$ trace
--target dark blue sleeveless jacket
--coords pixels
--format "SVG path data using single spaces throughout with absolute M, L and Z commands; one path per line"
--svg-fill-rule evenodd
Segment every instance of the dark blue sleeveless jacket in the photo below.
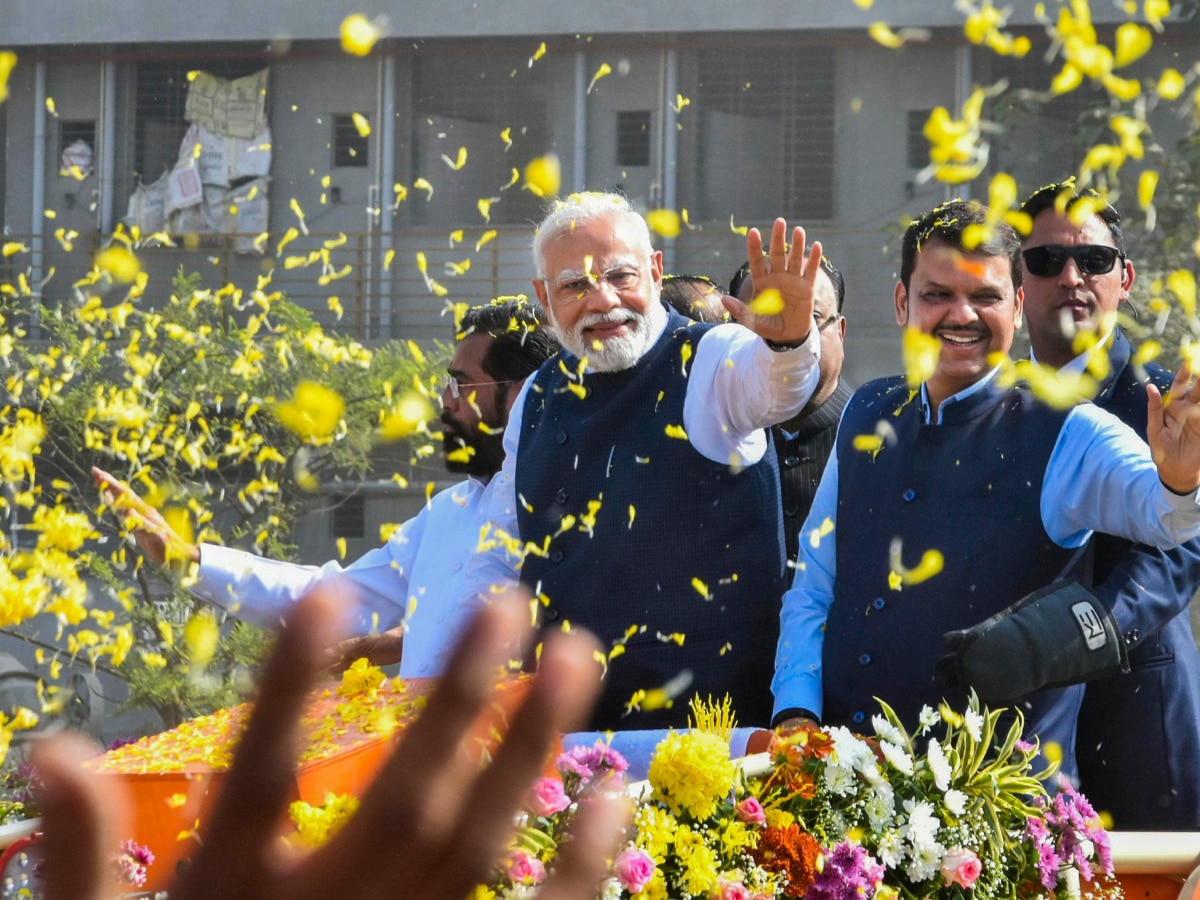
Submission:
M 760 462 L 735 472 L 727 462 L 714 462 L 701 455 L 682 434 L 684 401 L 692 357 L 707 328 L 672 312 L 664 334 L 632 370 L 584 375 L 582 399 L 568 387 L 579 360 L 565 352 L 545 364 L 534 377 L 523 411 L 516 481 L 520 538 L 541 546 L 550 538 L 546 554 L 526 556 L 520 579 L 548 601 L 543 612 L 546 625 L 561 626 L 563 619 L 594 632 L 607 649 L 636 627 L 622 654 L 612 657 L 591 728 L 604 729 L 687 726 L 687 699 L 697 692 L 718 700 L 728 692 L 741 725 L 769 724 L 771 708 L 770 684 L 785 566 L 777 462 L 769 444 Z M 691 670 L 692 684 L 671 708 L 625 714 L 627 703 L 638 689 L 657 689 L 685 670 Z M 684 635 L 682 645 L 669 636 Z
M 919 396 L 912 399 L 903 377 L 878 380 L 857 391 L 847 408 L 838 435 L 837 577 L 823 645 L 824 722 L 856 727 L 879 710 L 874 696 L 890 704 L 906 724 L 913 725 L 923 704 L 936 707 L 944 697 L 955 709 L 965 708 L 966 696 L 951 689 L 936 671 L 945 631 L 973 626 L 1056 577 L 1072 556 L 1045 533 L 1039 509 L 1045 469 L 1067 413 L 1051 410 L 1023 390 L 986 387 L 970 397 L 944 406 L 942 425 L 924 425 Z M 893 590 L 889 584 L 891 543 L 898 538 L 902 543 L 901 565 L 913 570 L 929 548 L 944 553 L 944 570 L 928 580 Z M 877 426 L 896 434 L 876 456 L 853 448 L 854 436 L 877 434 Z

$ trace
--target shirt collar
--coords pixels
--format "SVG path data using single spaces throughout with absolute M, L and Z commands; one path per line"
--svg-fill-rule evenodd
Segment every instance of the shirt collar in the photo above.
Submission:
M 1083 353 L 1077 356 L 1061 367 L 1060 371 L 1067 374 L 1082 374 L 1087 370 L 1094 353 L 1107 353 L 1109 349 L 1115 330 L 1115 326 L 1105 334 L 1103 338 Z M 1030 361 L 1038 363 L 1035 353 L 1031 345 L 1030 350 Z
M 925 424 L 942 424 L 946 408 L 950 405 L 967 400 L 989 387 L 1000 371 L 1001 367 L 997 366 L 973 384 L 959 392 L 947 398 L 939 405 L 936 422 L 931 422 L 931 406 L 927 392 L 926 385 L 922 383 L 920 392 L 922 417 Z

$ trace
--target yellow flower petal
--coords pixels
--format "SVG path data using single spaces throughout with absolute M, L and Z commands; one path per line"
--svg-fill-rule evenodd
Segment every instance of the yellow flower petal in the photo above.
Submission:
M 381 29 L 361 14 L 353 14 L 348 16 L 342 21 L 340 29 L 340 36 L 342 48 L 346 53 L 357 56 L 366 56 L 370 52 L 374 45 L 382 36 Z

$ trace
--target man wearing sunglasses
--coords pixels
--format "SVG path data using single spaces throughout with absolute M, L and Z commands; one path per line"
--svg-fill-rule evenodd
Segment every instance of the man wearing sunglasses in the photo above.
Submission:
M 380 666 L 399 662 L 403 677 L 431 677 L 440 675 L 457 637 L 475 611 L 474 605 L 460 605 L 462 577 L 481 530 L 480 505 L 484 490 L 503 462 L 502 436 L 513 402 L 525 378 L 559 350 L 559 344 L 543 325 L 539 308 L 520 297 L 472 308 L 463 316 L 456 333 L 456 345 L 443 385 L 441 418 L 446 470 L 469 477 L 434 495 L 421 511 L 402 525 L 383 546 L 373 549 L 343 569 L 335 560 L 317 568 L 270 560 L 241 550 L 210 544 L 186 545 L 154 509 L 140 502 L 128 486 L 98 469 L 93 471 L 98 483 L 116 509 L 134 506 L 145 524 L 133 532 L 148 559 L 162 564 L 169 542 L 182 549 L 182 556 L 199 565 L 193 591 L 245 620 L 266 627 L 275 627 L 285 610 L 319 582 L 336 577 L 349 581 L 358 601 L 357 613 L 347 631 L 359 635 L 339 643 L 330 658 L 335 669 L 365 655 Z
M 1131 830 L 1200 829 L 1200 656 L 1193 638 L 1188 607 L 1200 580 L 1200 540 L 1165 551 L 1107 535 L 1096 535 L 1081 577 L 1112 615 L 1129 652 L 1128 673 L 1090 672 L 1077 723 L 1076 753 L 1082 787 L 1096 808 L 1111 813 L 1116 828 Z M 1146 439 L 1146 379 L 1165 392 L 1174 375 L 1151 362 L 1140 368 L 1132 363 L 1130 342 L 1115 323 L 1116 310 L 1127 301 L 1134 281 L 1134 265 L 1126 258 L 1119 213 L 1092 191 L 1078 192 L 1073 179 L 1039 189 L 1021 207 L 1033 222 L 1022 248 L 1025 302 L 1033 359 L 1066 372 L 1090 370 L 1100 381 L 1093 402 L 1119 418 Z M 1037 647 L 1054 656 L 1064 653 L 1051 631 Z M 1071 218 L 1080 203 L 1096 208 L 1077 225 Z M 1068 597 L 1082 589 L 1077 584 L 1069 585 Z
M 952 200 L 916 219 L 903 236 L 900 280 L 895 289 L 897 322 L 937 342 L 939 352 L 932 372 L 913 391 L 904 376 L 872 382 L 857 391 L 848 405 L 801 539 L 801 558 L 794 585 L 784 599 L 774 681 L 776 727 L 809 717 L 858 730 L 868 728 L 882 698 L 911 726 L 945 698 L 959 710 L 976 684 L 978 639 L 970 627 L 1045 585 L 1065 569 L 1097 529 L 1167 546 L 1200 533 L 1200 389 L 1178 380 L 1164 406 L 1156 390 L 1148 405 L 1157 468 L 1145 444 L 1114 417 L 1088 404 L 1065 410 L 1052 409 L 1021 388 L 1003 386 L 996 354 L 1007 354 L 1024 312 L 1019 238 L 1008 225 L 993 226 L 984 241 L 969 240 L 989 223 L 988 211 L 976 203 Z M 1060 655 L 1075 665 L 1062 665 L 1053 653 L 1035 661 L 1016 654 L 988 658 L 988 674 L 1021 703 L 1033 733 L 1062 744 L 1064 770 L 1073 770 L 1072 740 L 1081 687 L 1031 694 L 1043 685 L 1074 681 L 1079 657 L 1091 652 L 1104 665 L 1120 666 L 1125 647 L 1107 610 L 1084 592 L 1070 605 L 1074 631 L 1058 628 Z M 951 629 L 960 658 L 943 670 L 943 633 Z M 1024 638 L 1037 642 L 1043 624 L 1034 603 Z M 1088 648 L 1073 655 L 1072 643 Z

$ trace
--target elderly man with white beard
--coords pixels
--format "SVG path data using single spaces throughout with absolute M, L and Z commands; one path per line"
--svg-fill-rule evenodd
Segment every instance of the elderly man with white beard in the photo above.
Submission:
M 534 592 L 544 628 L 587 627 L 604 642 L 604 687 L 591 724 L 594 729 L 654 729 L 687 725 L 687 697 L 728 696 L 742 725 L 766 724 L 770 717 L 771 648 L 778 634 L 779 600 L 786 585 L 778 470 L 766 428 L 803 408 L 818 380 L 819 336 L 813 322 L 813 295 L 821 245 L 806 250 L 803 229 L 795 228 L 789 254 L 784 220 L 776 220 L 769 243 L 769 273 L 759 232 L 748 232 L 748 253 L 758 297 L 748 306 L 728 297 L 725 305 L 738 324 L 705 324 L 688 321 L 661 302 L 662 254 L 652 248 L 647 224 L 622 196 L 582 193 L 555 204 L 533 239 L 537 294 L 564 351 L 541 367 L 516 398 L 505 436 L 506 463 L 490 487 L 484 518 L 494 524 L 465 575 L 467 590 L 480 597 L 518 577 Z

